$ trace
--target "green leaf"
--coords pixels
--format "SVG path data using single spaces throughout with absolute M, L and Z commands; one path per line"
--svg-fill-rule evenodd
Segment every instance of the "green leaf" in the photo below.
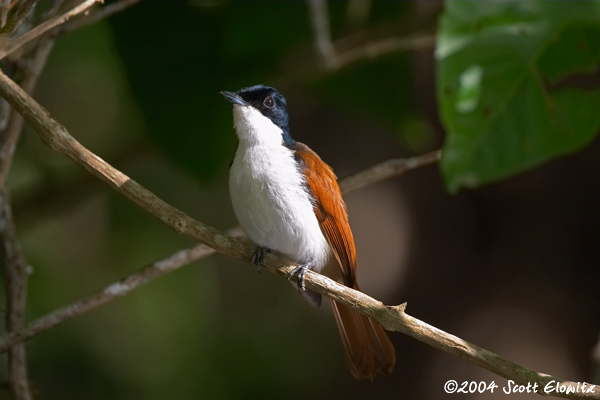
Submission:
M 546 78 L 552 81 L 557 81 L 575 72 L 586 73 L 591 73 L 595 71 L 600 61 L 600 27 L 593 27 L 577 25 L 570 25 L 565 28 L 557 39 L 540 58 L 539 65 Z
M 438 65 L 438 96 L 442 119 L 447 131 L 447 140 L 444 147 L 441 165 L 448 190 L 455 193 L 462 187 L 475 187 L 507 177 L 538 165 L 552 158 L 579 150 L 593 139 L 600 128 L 600 92 L 597 88 L 585 89 L 568 87 L 571 75 L 596 71 L 600 62 L 600 1 L 548 2 L 544 1 L 500 2 L 448 1 L 440 23 L 436 53 Z

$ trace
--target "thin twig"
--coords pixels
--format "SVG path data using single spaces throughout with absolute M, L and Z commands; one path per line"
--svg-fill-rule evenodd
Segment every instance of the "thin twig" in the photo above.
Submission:
M 0 353 L 6 352 L 8 348 L 16 344 L 30 339 L 53 328 L 99 307 L 117 298 L 121 297 L 142 286 L 183 266 L 215 253 L 215 250 L 205 245 L 200 244 L 193 247 L 179 251 L 164 259 L 148 265 L 117 282 L 111 284 L 96 292 L 73 303 L 38 318 L 31 322 L 23 329 L 17 332 L 11 332 L 0 339 Z M 231 232 L 235 236 L 241 236 L 241 231 L 237 229 Z
M 103 19 L 120 12 L 132 6 L 141 1 L 142 0 L 119 0 L 119 1 L 100 7 L 77 19 L 68 22 L 53 29 L 52 34 L 54 36 L 59 36 L 98 22 Z
M 9 39 L 1 45 L 0 52 L 0 60 L 30 41 L 40 36 L 49 30 L 67 21 L 71 18 L 86 11 L 92 6 L 98 2 L 103 0 L 87 0 L 69 11 L 59 16 L 57 16 L 41 24 L 18 37 Z
M 7 17 L 10 9 L 10 0 L 0 0 L 0 28 L 4 27 L 7 21 Z
M 432 34 L 423 33 L 400 37 L 392 37 L 384 39 L 373 40 L 364 44 L 355 44 L 356 36 L 362 36 L 354 34 L 335 41 L 332 45 L 335 52 L 335 61 L 328 64 L 324 62 L 317 63 L 304 61 L 300 63 L 296 62 L 290 65 L 287 70 L 286 74 L 278 79 L 279 86 L 284 86 L 294 82 L 307 80 L 317 72 L 333 73 L 354 63 L 365 60 L 369 60 L 399 51 L 410 51 L 433 50 L 436 42 L 436 37 Z M 321 67 L 320 71 L 317 67 Z
M 41 18 L 41 20 L 52 18 L 56 16 L 60 11 L 61 7 L 65 0 L 53 0 L 52 5 L 51 7 L 44 12 L 40 18 Z
M 3 131 L 7 126 L 10 120 L 10 119 L 12 108 L 8 102 L 7 103 L 4 99 L 0 99 L 0 131 Z
M 0 187 L 4 187 L 11 164 L 14 152 L 24 124 L 24 120 L 20 113 L 15 111 L 11 115 L 8 124 L 4 130 L 0 132 Z M 24 72 L 24 76 L 21 85 L 26 92 L 31 93 L 36 85 L 54 45 L 54 38 L 45 38 L 37 47 L 33 56 L 28 62 L 28 67 Z
M 71 158 L 152 215 L 163 221 L 166 225 L 181 233 L 194 238 L 222 253 L 244 261 L 249 261 L 253 252 L 253 246 L 224 234 L 211 227 L 194 220 L 182 212 L 171 206 L 99 158 L 76 141 L 65 128 L 52 118 L 49 113 L 0 71 L 0 93 L 15 109 L 19 110 L 45 143 L 53 149 Z M 538 383 L 539 394 L 544 394 L 544 388 L 553 382 L 573 390 L 580 387 L 575 383 L 565 381 L 524 368 L 480 347 L 470 344 L 404 313 L 405 305 L 390 307 L 360 292 L 339 284 L 322 275 L 308 271 L 305 277 L 307 286 L 312 290 L 324 294 L 341 303 L 358 310 L 381 323 L 386 329 L 402 332 L 435 348 L 467 360 L 519 384 Z M 295 266 L 271 253 L 266 256 L 265 270 L 284 277 L 289 277 Z M 546 394 L 566 398 L 579 399 L 600 398 L 600 388 L 588 386 L 589 392 L 554 391 Z M 0 350 L 10 347 L 7 341 L 12 340 L 12 344 L 16 343 L 15 336 L 21 333 L 9 333 L 0 339 Z M 122 286 L 112 287 L 112 293 L 121 293 Z
M 370 59 L 374 59 L 383 55 L 395 52 L 400 50 L 405 51 L 432 50 L 435 46 L 436 40 L 436 36 L 432 34 L 416 34 L 406 37 L 393 37 L 372 42 L 345 51 L 337 52 L 337 60 L 336 69 L 340 69 L 350 64 L 361 60 Z
M 431 152 L 405 159 L 392 159 L 376 165 L 368 169 L 348 176 L 340 180 L 339 184 L 342 191 L 349 192 L 377 182 L 385 180 L 404 173 L 408 171 L 438 162 L 441 156 L 441 150 L 436 150 Z
M 332 42 L 329 20 L 329 15 L 326 0 L 307 0 L 307 4 L 309 9 L 309 13 L 314 40 L 314 44 L 318 54 L 324 67 L 329 70 L 336 69 L 337 67 L 337 58 L 335 49 Z
M 18 7 L 7 20 L 0 31 L 3 38 L 10 36 L 25 19 L 31 12 L 35 7 L 39 0 L 35 0 L 31 1 L 22 1 L 18 3 Z

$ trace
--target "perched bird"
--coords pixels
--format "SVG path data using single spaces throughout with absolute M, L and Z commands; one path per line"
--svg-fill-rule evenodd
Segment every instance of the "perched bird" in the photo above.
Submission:
M 356 252 L 345 206 L 334 172 L 318 155 L 307 146 L 294 140 L 290 135 L 286 100 L 276 89 L 262 85 L 257 85 L 234 92 L 220 92 L 233 106 L 234 126 L 240 143 L 230 170 L 229 186 L 233 209 L 242 228 L 250 239 L 258 246 L 252 261 L 260 268 L 266 251 L 274 250 L 300 265 L 292 272 L 299 277 L 298 290 L 311 305 L 319 307 L 322 295 L 304 288 L 304 274 L 309 269 L 320 272 L 356 290 L 360 290 L 356 280 Z M 354 310 L 336 302 L 331 302 L 351 372 L 355 379 L 372 379 L 379 373 L 390 374 L 395 364 L 395 350 L 384 329 L 376 322 Z

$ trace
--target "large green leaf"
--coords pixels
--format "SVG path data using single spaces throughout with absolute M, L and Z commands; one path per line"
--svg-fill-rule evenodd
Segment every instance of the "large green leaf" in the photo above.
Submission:
M 440 25 L 436 55 L 438 66 L 438 97 L 443 122 L 447 131 L 447 138 L 442 157 L 442 169 L 448 190 L 455 193 L 460 187 L 474 187 L 509 176 L 540 164 L 548 159 L 576 151 L 590 142 L 600 129 L 600 89 L 572 87 L 568 78 L 572 75 L 596 71 L 600 61 L 600 1 L 547 2 L 543 1 L 478 2 L 474 1 L 448 1 Z

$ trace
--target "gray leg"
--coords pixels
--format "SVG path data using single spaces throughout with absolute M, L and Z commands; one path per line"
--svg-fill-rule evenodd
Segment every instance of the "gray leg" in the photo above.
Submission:
M 265 247 L 257 246 L 257 247 L 252 258 L 251 263 L 257 267 L 259 273 L 261 273 L 261 271 L 264 266 L 266 254 L 268 252 L 271 250 Z
M 310 269 L 311 265 L 309 264 L 302 264 L 304 265 L 300 265 L 293 270 L 288 277 L 288 281 L 289 280 L 295 275 L 299 276 L 298 277 L 298 289 L 300 293 L 302 293 L 306 290 L 305 285 L 305 275 L 307 270 Z

